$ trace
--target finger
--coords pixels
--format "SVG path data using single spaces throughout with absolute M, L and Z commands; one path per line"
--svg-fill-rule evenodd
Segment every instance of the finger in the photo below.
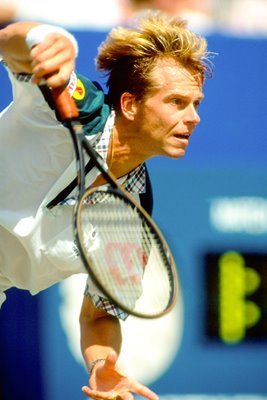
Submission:
M 90 392 L 87 387 L 82 387 L 82 392 L 87 396 L 93 399 L 98 400 L 98 397 L 96 397 L 92 394 Z
M 73 45 L 68 39 L 64 38 L 59 40 L 54 41 L 51 39 L 46 42 L 42 42 L 34 47 L 31 52 L 32 62 L 32 66 L 33 82 L 38 83 L 42 79 L 49 75 L 52 78 L 50 82 L 51 86 L 55 86 L 59 84 L 64 84 L 68 79 L 71 73 L 75 68 L 75 51 Z
M 38 59 L 41 61 L 54 56 L 59 53 L 67 49 L 75 59 L 76 51 L 73 44 L 67 37 L 60 35 L 56 33 L 52 33 L 54 34 L 47 35 L 43 41 L 35 45 L 32 49 L 30 54 L 33 59 Z
M 72 74 L 73 69 L 68 67 L 62 67 L 58 73 L 50 75 L 46 80 L 47 85 L 51 87 L 56 87 L 65 86 L 65 84 L 67 84 L 70 78 L 71 72 Z
M 112 391 L 106 392 L 91 390 L 89 387 L 85 386 L 82 389 L 83 393 L 92 398 L 96 400 L 133 400 L 133 396 L 130 392 L 126 391 L 121 392 L 117 391 Z
M 64 50 L 52 56 L 51 53 L 49 55 L 47 54 L 33 60 L 32 64 L 32 68 L 33 74 L 37 75 L 36 76 L 50 72 L 58 70 L 63 66 L 65 65 L 69 65 L 73 67 L 75 63 L 75 59 L 73 58 L 71 53 L 67 50 L 69 49 L 64 49 Z
M 83 393 L 87 395 L 87 396 L 96 400 L 114 400 L 119 398 L 120 396 L 113 392 L 104 392 L 90 389 L 89 387 L 85 386 L 82 388 Z
M 119 396 L 117 396 L 117 400 L 132 400 L 134 399 L 134 395 L 133 397 L 132 393 L 128 392 L 126 392 L 124 393 Z
M 47 84 L 52 87 L 61 86 L 68 82 L 71 74 L 74 69 L 74 63 L 70 62 L 61 63 L 54 60 L 53 62 L 48 62 L 41 67 L 41 66 L 33 70 L 33 83 L 38 83 L 40 80 L 45 79 Z
M 83 393 L 89 397 L 97 400 L 101 397 L 97 396 L 95 392 L 87 387 L 88 386 L 83 386 L 82 389 Z
M 133 393 L 134 393 L 150 400 L 157 400 L 159 399 L 158 395 L 143 385 L 139 384 L 134 384 L 131 388 L 114 390 L 109 391 L 105 392 L 91 389 L 87 386 L 83 386 L 82 390 L 86 395 L 93 398 L 97 400 L 100 399 L 113 400 L 115 399 L 120 400 L 118 399 L 127 400 L 132 400 L 133 398 L 132 392 Z
M 158 395 L 151 390 L 145 386 L 140 384 L 136 384 L 132 390 L 131 391 L 150 400 L 157 400 L 159 399 Z
M 64 48 L 59 51 L 55 52 L 50 51 L 50 49 L 44 52 L 38 56 L 33 58 L 31 64 L 33 72 L 37 74 L 43 70 L 49 68 L 60 66 L 66 63 L 69 63 L 73 65 L 75 64 L 75 58 L 73 52 L 68 48 Z
M 46 85 L 53 88 L 58 87 L 64 87 L 68 83 L 70 75 L 69 73 L 67 74 L 63 74 L 60 72 L 57 73 L 48 75 L 50 76 L 49 77 L 48 79 L 46 75 L 37 77 L 38 76 L 33 76 L 32 79 L 32 83 L 37 84 L 42 84 L 45 82 Z

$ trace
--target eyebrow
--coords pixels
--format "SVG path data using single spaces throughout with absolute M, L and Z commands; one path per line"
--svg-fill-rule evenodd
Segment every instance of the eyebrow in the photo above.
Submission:
M 192 97 L 189 95 L 183 94 L 178 92 L 174 92 L 168 96 L 167 95 L 168 100 L 170 97 L 170 99 L 175 97 L 179 97 L 183 99 L 188 99 Z M 204 98 L 205 97 L 203 93 L 202 95 L 197 97 L 195 100 L 196 101 L 202 101 Z

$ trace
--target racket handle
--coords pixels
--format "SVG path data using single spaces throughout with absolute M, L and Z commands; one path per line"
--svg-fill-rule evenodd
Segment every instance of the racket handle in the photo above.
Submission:
M 66 120 L 76 118 L 80 117 L 79 116 L 79 112 L 77 108 L 76 104 L 72 97 L 70 95 L 67 87 L 63 88 L 62 87 L 60 88 L 55 88 L 51 89 L 53 98 L 57 109 L 63 121 Z

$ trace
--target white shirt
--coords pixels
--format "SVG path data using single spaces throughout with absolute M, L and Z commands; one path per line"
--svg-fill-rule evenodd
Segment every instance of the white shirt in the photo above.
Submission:
M 30 82 L 18 81 L 10 74 L 12 84 L 14 101 L 0 115 L 0 180 L 1 184 L 0 211 L 0 305 L 4 298 L 3 291 L 10 287 L 26 289 L 35 294 L 53 284 L 75 273 L 85 272 L 84 268 L 73 243 L 72 220 L 72 206 L 69 204 L 57 206 L 50 210 L 46 209 L 46 204 L 76 176 L 73 146 L 68 130 L 57 121 L 54 112 L 50 109 L 38 87 Z M 94 168 L 87 177 L 87 183 L 93 182 L 98 174 L 98 170 Z

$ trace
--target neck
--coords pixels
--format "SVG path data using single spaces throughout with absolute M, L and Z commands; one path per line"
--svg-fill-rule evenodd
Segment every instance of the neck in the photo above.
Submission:
M 109 145 L 107 160 L 107 164 L 114 177 L 118 179 L 119 178 L 129 173 L 136 168 L 136 167 L 144 162 L 146 158 L 141 154 L 140 149 L 140 143 L 136 134 L 131 134 L 129 129 L 125 126 L 121 127 L 115 124 L 113 128 Z M 93 186 L 99 186 L 106 183 L 106 180 L 100 174 L 95 181 Z M 125 131 L 127 133 L 125 136 Z
M 115 123 L 112 134 L 111 146 L 110 146 L 108 162 L 109 167 L 113 174 L 118 178 L 130 172 L 135 168 L 146 160 L 146 158 L 143 153 L 142 155 L 140 139 L 136 132 L 131 132 L 130 125 L 128 124 L 121 126 L 121 123 Z

